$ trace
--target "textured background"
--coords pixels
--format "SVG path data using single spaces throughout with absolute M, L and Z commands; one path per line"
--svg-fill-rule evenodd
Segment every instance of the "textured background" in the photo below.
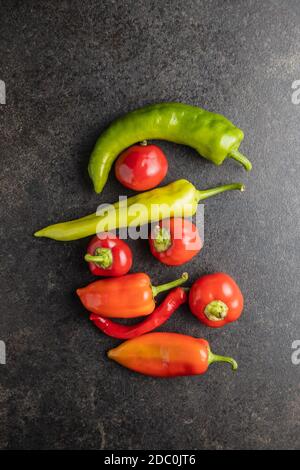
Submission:
M 300 107 L 291 103 L 292 82 L 299 78 L 300 6 L 296 0 L 254 0 L 76 1 L 27 2 L 1 0 L 0 5 L 0 77 L 7 85 L 7 104 L 0 107 L 1 221 L 1 297 L 0 338 L 7 343 L 7 366 L 0 366 L 0 448 L 185 449 L 300 448 L 299 367 L 291 363 L 291 341 L 300 339 L 299 310 L 299 189 Z M 223 270 L 232 274 L 240 284 L 246 300 L 244 315 L 238 323 L 218 331 L 205 329 L 183 308 L 162 329 L 207 337 L 215 352 L 231 354 L 239 361 L 240 368 L 235 376 L 227 365 L 216 365 L 203 377 L 158 380 L 133 374 L 106 359 L 105 351 L 117 342 L 100 334 L 92 326 L 74 294 L 75 288 L 86 284 L 92 279 L 82 259 L 87 241 L 61 243 L 32 237 L 33 231 L 48 224 L 89 213 L 101 202 L 112 202 L 125 191 L 112 175 L 101 197 L 94 194 L 86 172 L 88 157 L 98 135 L 114 117 L 145 104 L 173 99 L 201 106 L 224 114 L 245 131 L 246 138 L 240 149 L 253 161 L 253 171 L 248 174 L 237 163 L 228 161 L 220 169 L 200 158 L 190 149 L 166 143 L 161 144 L 168 156 L 170 169 L 165 183 L 184 176 L 201 188 L 241 179 L 247 186 L 246 193 L 228 193 L 210 200 L 205 204 L 205 248 L 187 267 L 192 280 L 204 273 Z M 183 270 L 163 267 L 150 256 L 146 242 L 132 244 L 135 256 L 134 271 L 147 270 L 156 284 L 168 280 Z

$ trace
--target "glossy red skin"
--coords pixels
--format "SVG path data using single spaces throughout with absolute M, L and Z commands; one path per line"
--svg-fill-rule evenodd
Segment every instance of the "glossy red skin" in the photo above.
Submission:
M 149 332 L 157 328 L 166 322 L 170 317 L 179 307 L 181 305 L 187 301 L 187 296 L 183 288 L 177 287 L 170 292 L 162 302 L 146 319 L 141 321 L 134 325 L 127 325 L 121 324 L 99 315 L 93 314 L 90 315 L 90 320 L 94 323 L 96 327 L 109 336 L 120 339 L 130 339 Z
M 228 323 L 236 321 L 242 313 L 244 302 L 243 296 L 236 282 L 226 273 L 216 273 L 212 274 L 206 275 L 198 279 L 192 286 L 189 293 L 189 306 L 191 311 L 201 322 L 210 327 L 216 328 L 220 328 Z M 214 300 L 222 300 L 228 307 L 228 312 L 225 319 L 218 321 L 209 320 L 204 313 L 207 304 Z
M 161 220 L 158 225 L 168 230 L 171 238 L 171 246 L 166 251 L 158 252 L 155 247 L 153 238 L 154 230 L 149 238 L 150 249 L 153 256 L 166 265 L 175 266 L 181 265 L 191 260 L 196 255 L 199 253 L 203 245 L 197 228 L 190 220 L 181 218 L 174 218 L 170 219 Z M 182 234 L 182 238 L 175 238 L 176 230 L 179 230 Z
M 107 268 L 102 268 L 93 262 L 88 262 L 89 269 L 92 274 L 98 276 L 109 276 L 113 277 L 120 276 L 127 274 L 131 268 L 132 264 L 132 252 L 128 245 L 114 234 L 107 232 L 100 233 L 91 239 L 87 248 L 87 253 L 94 256 L 96 248 L 107 248 L 111 249 L 113 260 L 111 267 Z
M 119 157 L 115 165 L 115 174 L 118 181 L 126 187 L 136 191 L 148 190 L 157 186 L 164 178 L 168 170 L 168 162 L 162 150 L 157 145 L 135 145 L 125 150 Z
M 76 292 L 81 302 L 86 309 L 91 312 L 104 317 L 115 318 L 134 318 L 151 314 L 155 308 L 155 301 L 153 296 L 153 292 L 150 279 L 148 275 L 144 273 L 134 273 L 115 278 L 109 278 L 97 280 L 82 288 L 77 289 Z

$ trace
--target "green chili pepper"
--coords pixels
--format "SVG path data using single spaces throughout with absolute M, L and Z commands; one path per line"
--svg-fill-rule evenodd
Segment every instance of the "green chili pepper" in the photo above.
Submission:
M 91 155 L 88 169 L 96 192 L 100 193 L 105 185 L 111 168 L 114 161 L 123 150 L 135 143 L 150 139 L 156 139 L 165 140 L 192 147 L 201 155 L 217 165 L 222 164 L 225 158 L 232 158 L 240 162 L 249 171 L 252 166 L 249 160 L 237 150 L 244 137 L 243 131 L 236 127 L 227 119 L 219 114 L 209 112 L 201 108 L 180 103 L 162 103 L 160 104 L 150 105 L 129 113 L 115 120 L 100 136 Z
M 225 191 L 232 190 L 244 190 L 244 186 L 239 183 L 235 183 L 201 191 L 197 190 L 193 184 L 186 180 L 181 179 L 163 187 L 160 187 L 146 192 L 140 193 L 123 201 L 119 201 L 107 208 L 106 213 L 101 215 L 94 213 L 76 220 L 52 225 L 40 230 L 34 234 L 37 237 L 46 237 L 61 241 L 68 241 L 83 238 L 99 232 L 103 232 L 125 227 L 135 227 L 166 218 L 173 217 L 189 217 L 196 213 L 198 202 L 205 199 Z M 137 220 L 137 213 L 140 215 Z M 127 205 L 123 205 L 125 201 Z

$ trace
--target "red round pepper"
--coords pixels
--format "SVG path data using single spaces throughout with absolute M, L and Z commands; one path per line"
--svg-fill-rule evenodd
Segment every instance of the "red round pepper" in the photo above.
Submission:
M 115 165 L 115 174 L 118 181 L 126 187 L 138 191 L 148 190 L 154 188 L 163 180 L 167 173 L 168 169 L 168 162 L 162 150 L 157 145 L 147 145 L 146 140 L 142 144 L 129 147 L 128 149 L 121 153 Z
M 210 364 L 217 362 L 227 362 L 231 364 L 233 371 L 239 367 L 234 359 L 213 354 L 210 349 L 208 341 L 181 334 L 171 333 L 153 332 L 126 341 L 117 347 L 107 352 L 109 358 L 134 371 L 147 375 L 158 377 L 170 377 L 202 374 L 206 372 Z
M 167 321 L 174 312 L 187 300 L 187 296 L 183 288 L 177 287 L 170 292 L 159 306 L 144 320 L 134 325 L 124 325 L 120 324 L 98 315 L 92 314 L 90 315 L 90 319 L 95 325 L 98 328 L 107 335 L 119 339 L 130 339 L 151 331 L 158 327 Z
M 189 293 L 189 304 L 191 312 L 203 323 L 208 326 L 215 328 L 221 327 L 228 323 L 235 321 L 239 318 L 242 312 L 244 303 L 242 294 L 237 284 L 228 274 L 222 273 L 214 273 L 199 278 L 192 286 Z
M 84 258 L 87 262 L 91 273 L 97 276 L 121 276 L 127 274 L 132 265 L 132 252 L 128 245 L 122 240 L 118 238 L 115 234 L 107 232 L 100 233 L 92 238 L 87 247 L 87 253 Z
M 191 260 L 202 249 L 202 242 L 197 228 L 190 220 L 182 218 L 173 218 L 160 221 L 158 225 L 154 229 L 150 235 L 149 239 L 150 249 L 153 255 L 164 264 L 172 266 L 181 265 Z

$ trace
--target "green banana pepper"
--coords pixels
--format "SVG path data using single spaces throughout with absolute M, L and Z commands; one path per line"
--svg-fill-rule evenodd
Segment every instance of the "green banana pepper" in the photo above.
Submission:
M 38 231 L 34 235 L 37 237 L 46 237 L 61 241 L 68 241 L 83 238 L 99 232 L 107 231 L 130 226 L 135 227 L 166 218 L 173 217 L 186 217 L 193 216 L 196 212 L 198 202 L 205 199 L 228 190 L 244 190 L 244 186 L 239 183 L 235 183 L 201 191 L 196 189 L 194 185 L 187 180 L 181 179 L 165 186 L 141 193 L 127 199 L 125 206 L 123 201 L 116 202 L 107 209 L 105 214 L 99 215 L 94 213 L 76 220 L 51 225 Z M 137 219 L 137 213 L 141 215 Z
M 97 141 L 90 158 L 88 170 L 96 192 L 100 193 L 105 185 L 111 168 L 114 161 L 122 151 L 135 143 L 150 139 L 165 140 L 192 147 L 202 156 L 219 166 L 227 158 L 232 158 L 240 162 L 249 171 L 252 166 L 249 160 L 237 150 L 244 137 L 243 131 L 238 128 L 222 115 L 209 112 L 201 108 L 180 103 L 160 103 L 162 104 L 149 105 L 129 113 L 117 119 L 102 133 Z

